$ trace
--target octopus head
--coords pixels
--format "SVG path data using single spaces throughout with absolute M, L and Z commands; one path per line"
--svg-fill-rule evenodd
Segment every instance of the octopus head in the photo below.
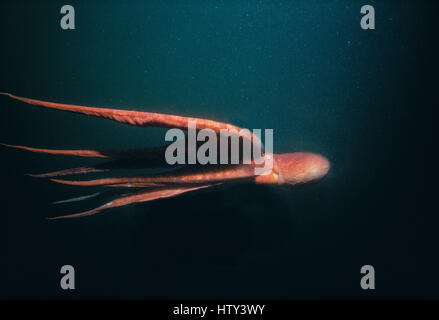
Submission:
M 323 156 L 311 153 L 295 152 L 297 153 L 280 154 L 276 154 L 274 160 L 274 170 L 278 175 L 278 184 L 295 185 L 315 181 L 321 179 L 328 173 L 330 166 L 329 161 Z

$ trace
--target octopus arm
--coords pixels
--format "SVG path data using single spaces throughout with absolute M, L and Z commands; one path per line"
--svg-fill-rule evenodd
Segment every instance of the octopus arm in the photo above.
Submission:
M 163 198 L 167 198 L 176 196 L 187 192 L 194 191 L 199 189 L 206 188 L 216 185 L 217 184 L 205 184 L 207 185 L 184 187 L 185 186 L 175 187 L 171 187 L 161 188 L 149 190 L 143 190 L 139 192 L 122 196 L 104 204 L 94 209 L 79 213 L 49 218 L 46 219 L 52 220 L 59 219 L 76 218 L 93 215 L 102 211 L 109 209 L 128 205 L 136 203 L 146 202 L 155 200 Z
M 109 119 L 117 122 L 140 127 L 152 127 L 175 128 L 179 128 L 183 130 L 187 130 L 189 121 L 196 123 L 197 130 L 210 128 L 219 134 L 221 130 L 235 130 L 238 132 L 242 129 L 230 124 L 213 120 L 198 118 L 173 115 L 158 113 L 108 108 L 102 108 L 65 104 L 45 101 L 17 96 L 10 93 L 0 92 L 0 95 L 8 96 L 13 99 L 21 101 L 30 104 L 60 110 L 83 114 L 91 116 Z M 248 131 L 243 137 L 260 143 L 260 139 Z

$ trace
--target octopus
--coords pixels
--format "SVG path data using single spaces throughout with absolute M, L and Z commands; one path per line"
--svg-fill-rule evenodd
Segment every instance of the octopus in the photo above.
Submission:
M 29 174 L 36 178 L 48 178 L 54 182 L 62 184 L 86 187 L 101 187 L 116 191 L 117 196 L 113 200 L 95 208 L 84 212 L 48 218 L 53 219 L 75 218 L 93 215 L 108 209 L 120 207 L 136 203 L 140 203 L 177 196 L 181 194 L 225 184 L 245 182 L 250 183 L 283 186 L 294 186 L 316 181 L 321 179 L 329 172 L 330 164 L 326 158 L 318 154 L 303 152 L 276 154 L 261 151 L 263 159 L 272 161 L 272 165 L 262 174 L 255 174 L 255 167 L 260 166 L 260 162 L 243 163 L 231 165 L 202 165 L 195 166 L 187 165 L 163 172 L 137 176 L 113 176 L 90 180 L 70 180 L 60 179 L 61 176 L 85 174 L 92 173 L 111 172 L 121 169 L 131 169 L 164 167 L 163 154 L 167 146 L 143 148 L 108 150 L 67 150 L 49 149 L 7 144 L 2 144 L 7 147 L 47 154 L 107 159 L 108 161 L 91 166 L 74 168 L 39 174 Z M 138 127 L 153 127 L 187 129 L 189 122 L 195 122 L 198 130 L 208 128 L 220 134 L 223 129 L 238 131 L 242 128 L 227 123 L 206 119 L 148 112 L 83 106 L 49 102 L 17 96 L 9 93 L 0 92 L 0 94 L 25 103 L 37 106 L 77 113 L 112 120 L 116 122 Z M 98 192 L 93 194 L 56 202 L 63 203 L 88 199 L 102 193 Z M 249 139 L 254 143 L 259 139 L 250 133 L 242 139 Z

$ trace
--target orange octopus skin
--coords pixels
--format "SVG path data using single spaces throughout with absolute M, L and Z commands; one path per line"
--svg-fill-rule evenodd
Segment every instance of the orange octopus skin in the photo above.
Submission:
M 258 184 L 287 185 L 296 185 L 319 180 L 327 174 L 330 168 L 329 160 L 318 154 L 300 152 L 280 154 L 271 154 L 267 153 L 262 156 L 265 161 L 272 161 L 273 167 L 265 170 L 261 175 L 255 175 L 255 169 L 263 166 L 254 162 L 250 164 L 226 165 L 197 168 L 184 168 L 163 174 L 129 177 L 106 178 L 84 181 L 78 181 L 55 179 L 53 177 L 75 174 L 81 174 L 101 172 L 132 166 L 127 160 L 136 159 L 142 161 L 146 155 L 157 158 L 154 153 L 163 155 L 165 147 L 122 150 L 55 150 L 4 144 L 4 146 L 42 153 L 64 155 L 110 159 L 115 159 L 108 165 L 98 165 L 90 167 L 81 167 L 30 176 L 41 178 L 48 178 L 57 183 L 81 186 L 105 186 L 123 190 L 130 189 L 137 189 L 132 193 L 124 193 L 117 198 L 94 209 L 85 212 L 57 217 L 49 219 L 73 218 L 92 215 L 107 209 L 137 203 L 172 197 L 184 193 L 227 183 L 246 181 Z M 117 122 L 142 127 L 158 127 L 188 129 L 188 122 L 195 122 L 198 130 L 206 128 L 213 129 L 218 135 L 222 129 L 241 131 L 239 127 L 229 124 L 212 120 L 147 112 L 89 107 L 56 103 L 21 97 L 8 93 L 0 92 L 0 94 L 33 105 L 109 119 Z M 255 146 L 262 146 L 258 137 L 249 132 L 242 138 L 249 139 Z M 64 203 L 89 198 L 90 196 L 85 196 L 57 202 Z

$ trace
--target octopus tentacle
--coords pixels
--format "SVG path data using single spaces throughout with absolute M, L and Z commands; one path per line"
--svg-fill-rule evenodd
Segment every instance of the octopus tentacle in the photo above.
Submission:
M 46 218 L 50 220 L 71 218 L 75 218 L 93 215 L 107 209 L 124 206 L 135 203 L 146 202 L 162 198 L 167 198 L 179 195 L 180 194 L 200 189 L 210 187 L 215 185 L 213 184 L 207 184 L 202 186 L 190 187 L 177 187 L 154 190 L 142 191 L 138 193 L 126 195 L 116 199 L 94 209 L 80 213 L 61 216 L 50 218 Z
M 254 176 L 254 168 L 249 165 L 242 165 L 238 166 L 231 166 L 228 168 L 217 169 L 211 170 L 198 170 L 196 173 L 188 170 L 180 170 L 165 174 L 153 175 L 146 176 L 105 178 L 101 179 L 79 181 L 55 179 L 51 179 L 51 181 L 67 185 L 86 186 L 101 186 L 105 185 L 128 186 L 158 184 L 199 184 L 228 181 L 253 178 Z
M 100 169 L 93 167 L 77 167 L 79 168 L 74 168 L 56 171 L 46 173 L 38 174 L 27 174 L 30 176 L 36 178 L 47 178 L 60 176 L 77 174 L 94 173 L 107 171 L 110 169 Z
M 52 204 L 62 204 L 67 203 L 76 202 L 88 199 L 95 197 L 96 197 L 102 194 L 101 192 L 97 192 L 95 193 L 83 196 L 76 197 L 68 199 L 52 202 Z
M 155 154 L 155 156 L 162 155 L 165 150 L 167 146 L 154 147 L 144 148 L 120 149 L 104 150 L 69 150 L 51 149 L 39 148 L 1 143 L 0 144 L 6 147 L 24 150 L 39 153 L 59 155 L 67 155 L 72 156 L 87 157 L 111 159 L 124 159 L 147 158 L 152 158 Z
M 10 98 L 34 105 L 77 113 L 109 119 L 118 122 L 134 126 L 145 127 L 179 128 L 186 130 L 190 121 L 195 122 L 198 130 L 209 128 L 213 130 L 217 133 L 224 129 L 229 130 L 235 130 L 238 132 L 242 129 L 230 124 L 212 120 L 199 118 L 172 115 L 157 113 L 126 110 L 120 109 L 102 108 L 56 103 L 16 96 L 12 94 L 0 91 L 0 95 L 10 96 Z M 248 131 L 244 133 L 244 137 L 260 144 L 260 139 Z
M 7 147 L 25 150 L 33 152 L 50 154 L 61 155 L 68 155 L 84 157 L 109 158 L 111 158 L 110 157 L 98 151 L 90 150 L 60 150 L 50 149 L 36 148 L 24 146 L 6 144 L 2 143 L 2 145 Z
M 171 185 L 168 183 L 147 183 L 135 182 L 132 182 L 128 183 L 121 183 L 105 185 L 106 187 L 121 188 L 145 188 L 164 187 L 168 187 Z M 188 187 L 187 186 L 190 184 L 181 183 L 183 184 L 171 184 L 175 186 L 179 185 Z

